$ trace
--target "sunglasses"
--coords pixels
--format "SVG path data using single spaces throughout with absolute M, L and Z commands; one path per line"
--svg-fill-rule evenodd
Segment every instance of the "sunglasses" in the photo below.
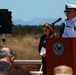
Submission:
M 46 32 L 48 30 L 43 30 L 43 32 Z

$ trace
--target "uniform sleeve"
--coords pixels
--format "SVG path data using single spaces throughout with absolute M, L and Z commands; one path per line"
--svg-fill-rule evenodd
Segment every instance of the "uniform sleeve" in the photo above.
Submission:
M 60 27 L 60 32 L 59 36 L 62 37 L 63 32 L 64 34 L 65 23 L 63 22 Z

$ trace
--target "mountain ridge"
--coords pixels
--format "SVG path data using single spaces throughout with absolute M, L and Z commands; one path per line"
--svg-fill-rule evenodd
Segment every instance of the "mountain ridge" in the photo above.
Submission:
M 17 25 L 21 24 L 19 25 L 40 25 L 44 23 L 48 23 L 51 24 L 57 20 L 56 18 L 34 18 L 34 19 L 27 21 L 22 20 L 20 19 L 16 19 L 18 20 L 13 19 L 13 24 Z M 63 22 L 61 21 L 58 22 L 58 23 L 55 24 L 61 24 Z

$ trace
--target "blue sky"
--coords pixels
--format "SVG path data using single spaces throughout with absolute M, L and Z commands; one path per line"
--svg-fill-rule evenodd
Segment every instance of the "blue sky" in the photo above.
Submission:
M 15 19 L 20 19 L 26 21 L 33 20 L 31 19 L 38 18 L 57 18 L 62 17 L 63 20 L 66 18 L 64 12 L 63 12 L 65 8 L 65 4 L 67 3 L 76 4 L 76 0 L 0 0 L 0 9 L 10 9 L 8 10 L 12 11 L 12 18 Z

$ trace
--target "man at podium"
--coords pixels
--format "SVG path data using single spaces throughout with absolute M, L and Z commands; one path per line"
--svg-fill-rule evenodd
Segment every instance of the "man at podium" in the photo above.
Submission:
M 70 4 L 66 4 L 65 7 L 65 11 L 64 12 L 67 18 L 68 19 L 64 21 L 66 22 L 63 23 L 65 23 L 64 32 L 62 36 L 63 37 L 76 37 L 76 5 Z
M 73 5 L 73 4 L 67 4 L 65 5 L 65 10 L 64 12 L 66 16 L 68 18 L 65 20 L 64 25 L 65 27 L 64 27 L 64 31 L 62 35 L 62 37 L 76 37 L 76 5 Z M 70 74 L 70 75 L 73 75 L 73 71 L 74 70 L 73 67 L 70 66 L 67 66 L 67 65 L 63 65 L 63 62 L 62 65 L 56 66 L 56 67 L 54 67 L 54 73 L 58 75 L 58 74 Z M 72 51 L 71 50 L 73 49 L 69 49 L 69 51 L 67 51 L 67 56 L 69 56 L 68 53 L 72 53 Z M 68 62 L 70 63 L 73 63 L 69 60 Z M 65 54 L 64 57 L 66 56 Z M 69 52 L 70 50 L 71 52 Z M 66 48 L 65 51 L 66 51 Z M 70 39 L 71 40 L 71 39 Z M 71 47 L 70 47 L 71 48 Z M 66 53 L 66 52 L 65 53 Z M 71 58 L 72 59 L 72 58 Z M 66 64 L 66 63 L 65 64 Z

